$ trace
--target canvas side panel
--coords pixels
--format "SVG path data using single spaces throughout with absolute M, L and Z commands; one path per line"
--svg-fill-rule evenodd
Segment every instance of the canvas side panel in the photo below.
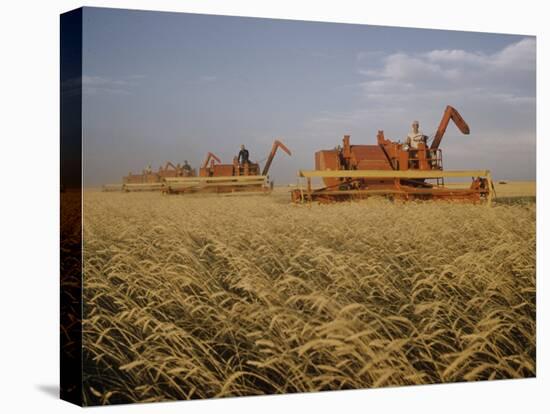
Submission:
M 60 351 L 60 398 L 78 405 L 82 405 L 82 133 L 82 8 L 61 15 L 60 22 L 60 184 L 61 191 L 60 200 Z

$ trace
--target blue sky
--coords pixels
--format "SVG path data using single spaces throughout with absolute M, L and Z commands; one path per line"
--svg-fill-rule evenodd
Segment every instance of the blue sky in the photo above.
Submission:
M 343 134 L 351 134 L 352 144 L 373 144 L 380 128 L 393 140 L 404 140 L 413 119 L 418 119 L 424 134 L 433 135 L 446 104 L 456 106 L 470 126 L 471 135 L 463 136 L 451 125 L 442 144 L 445 167 L 449 169 L 489 168 L 497 179 L 535 179 L 535 37 L 311 22 L 91 8 L 84 11 L 83 95 L 84 173 L 86 186 L 117 182 L 129 171 L 139 171 L 150 162 L 155 168 L 166 161 L 181 162 L 186 158 L 196 167 L 210 150 L 229 163 L 242 142 L 249 148 L 252 160 L 263 161 L 274 138 L 281 138 L 293 152 L 292 158 L 280 153 L 269 174 L 280 184 L 295 182 L 297 169 L 313 169 L 314 151 L 331 148 L 340 143 Z

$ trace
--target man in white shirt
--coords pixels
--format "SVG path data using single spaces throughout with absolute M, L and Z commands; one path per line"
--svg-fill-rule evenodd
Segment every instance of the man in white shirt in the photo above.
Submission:
M 410 149 L 417 150 L 420 143 L 425 143 L 425 137 L 419 129 L 419 122 L 415 120 L 412 124 L 412 129 L 407 136 L 406 143 L 409 147 Z

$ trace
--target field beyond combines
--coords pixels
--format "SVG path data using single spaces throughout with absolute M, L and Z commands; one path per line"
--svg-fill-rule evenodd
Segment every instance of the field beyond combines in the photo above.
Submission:
M 162 196 L 156 193 L 132 194 L 86 192 L 84 198 L 84 398 L 86 404 L 98 404 L 312 391 L 535 376 L 535 202 L 492 207 L 430 203 L 394 204 L 381 200 L 326 205 L 296 206 L 288 204 L 288 196 L 216 197 Z

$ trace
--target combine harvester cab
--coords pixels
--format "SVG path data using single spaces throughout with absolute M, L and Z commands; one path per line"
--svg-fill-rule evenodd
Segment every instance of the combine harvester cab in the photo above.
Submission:
M 455 108 L 447 106 L 432 142 L 429 147 L 426 136 L 414 149 L 405 144 L 385 139 L 383 130 L 378 132 L 376 145 L 350 145 L 350 135 L 343 136 L 343 145 L 331 150 L 322 150 L 315 153 L 315 170 L 311 171 L 300 170 L 298 176 L 305 179 L 306 183 L 290 193 L 293 202 L 317 201 L 324 202 L 366 198 L 372 196 L 384 196 L 391 199 L 408 201 L 413 200 L 442 200 L 477 203 L 484 202 L 490 204 L 495 191 L 489 170 L 474 170 L 444 171 L 442 160 L 442 152 L 439 146 L 451 119 L 463 134 L 469 134 L 470 129 Z M 471 180 L 465 188 L 445 185 L 445 178 L 467 178 Z M 314 189 L 311 181 L 315 178 L 321 178 L 324 184 L 322 188 Z
M 210 152 L 207 155 L 200 168 L 198 177 L 168 177 L 163 179 L 163 191 L 168 194 L 203 193 L 238 193 L 242 194 L 251 193 L 269 193 L 272 189 L 273 183 L 269 181 L 268 173 L 272 162 L 279 148 L 290 156 L 291 152 L 281 141 L 275 140 L 267 157 L 265 166 L 262 171 L 259 163 L 250 162 L 240 164 L 235 156 L 232 164 L 222 164 L 220 159 L 214 154 Z

